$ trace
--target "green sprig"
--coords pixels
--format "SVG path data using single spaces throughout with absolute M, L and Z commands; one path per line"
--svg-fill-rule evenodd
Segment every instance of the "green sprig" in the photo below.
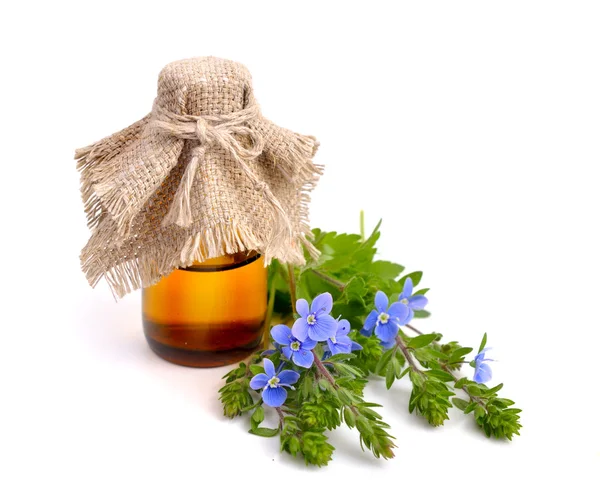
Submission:
M 364 218 L 361 213 L 361 234 L 341 234 L 314 229 L 314 244 L 322 254 L 317 261 L 308 261 L 305 266 L 294 268 L 273 261 L 269 269 L 269 314 L 275 322 L 291 324 L 294 319 L 295 299 L 300 298 L 310 300 L 320 293 L 329 292 L 334 297 L 332 316 L 341 316 L 350 321 L 352 328 L 349 336 L 363 348 L 351 354 L 340 354 L 321 362 L 322 350 L 319 344 L 315 349 L 315 362 L 311 369 L 302 369 L 295 390 L 290 392 L 284 406 L 275 409 L 280 423 L 276 428 L 261 427 L 265 414 L 262 400 L 248 387 L 251 377 L 263 371 L 261 355 L 256 355 L 225 375 L 225 386 L 219 391 L 225 415 L 232 418 L 251 411 L 249 432 L 262 437 L 273 437 L 279 435 L 281 450 L 294 456 L 301 455 L 307 464 L 323 466 L 331 460 L 335 448 L 329 443 L 327 435 L 343 424 L 358 431 L 361 448 L 370 450 L 376 458 L 393 458 L 395 445 L 387 424 L 375 410 L 379 405 L 363 400 L 363 390 L 370 377 L 383 377 L 389 391 L 395 382 L 406 377 L 413 386 L 407 410 L 423 417 L 433 426 L 440 426 L 448 419 L 452 405 L 466 414 L 473 414 L 477 424 L 488 437 L 512 439 L 520 430 L 519 411 L 511 400 L 498 397 L 502 384 L 492 388 L 477 383 L 461 375 L 461 368 L 473 362 L 468 359 L 474 350 L 453 341 L 444 343 L 441 333 L 424 333 L 410 324 L 400 331 L 392 348 L 385 350 L 376 336 L 364 336 L 359 333 L 372 306 L 376 292 L 380 290 L 390 297 L 401 293 L 406 280 L 410 277 L 415 288 L 422 280 L 422 273 L 418 271 L 402 275 L 404 267 L 396 263 L 376 259 L 376 244 L 380 235 L 380 221 L 369 237 L 364 234 Z M 276 365 L 285 360 L 277 352 L 268 356 Z M 415 311 L 415 318 L 429 317 L 429 311 Z M 478 353 L 486 346 L 487 334 L 483 337 Z M 414 293 L 424 295 L 429 289 L 423 288 Z M 262 345 L 268 348 L 268 338 Z

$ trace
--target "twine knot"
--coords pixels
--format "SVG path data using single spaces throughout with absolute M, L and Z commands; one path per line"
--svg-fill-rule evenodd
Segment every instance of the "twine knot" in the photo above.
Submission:
M 277 238 L 284 233 L 291 235 L 291 225 L 288 217 L 267 183 L 261 180 L 246 162 L 253 160 L 262 153 L 265 142 L 260 134 L 248 126 L 247 122 L 259 116 L 259 109 L 256 104 L 226 115 L 212 116 L 197 116 L 173 113 L 159 106 L 155 102 L 151 125 L 163 132 L 185 140 L 197 141 L 198 145 L 192 150 L 192 157 L 185 170 L 169 211 L 163 220 L 163 226 L 173 223 L 185 228 L 192 225 L 191 190 L 198 164 L 202 161 L 207 148 L 217 146 L 229 152 L 240 168 L 252 183 L 254 187 L 272 207 L 275 221 L 274 233 Z
M 205 145 L 211 142 L 211 138 L 208 133 L 208 123 L 205 119 L 201 117 L 197 117 L 195 131 L 195 133 L 201 145 Z

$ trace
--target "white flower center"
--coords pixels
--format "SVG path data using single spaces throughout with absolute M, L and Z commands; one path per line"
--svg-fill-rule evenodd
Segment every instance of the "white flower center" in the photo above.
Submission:
M 278 387 L 280 380 L 277 376 L 273 376 L 268 382 L 268 384 L 271 388 L 275 388 Z
M 381 313 L 380 313 L 378 317 L 378 321 L 382 324 L 387 324 L 388 321 L 390 317 L 388 313 L 383 312 Z
M 307 322 L 309 325 L 313 325 L 317 323 L 316 318 L 314 314 L 310 314 L 307 318 Z
M 301 345 L 299 341 L 294 341 L 290 343 L 290 348 L 294 351 L 299 351 Z
M 407 305 L 408 304 L 408 300 L 407 298 L 403 298 L 400 302 L 403 304 Z
M 330 341 L 331 340 L 333 344 L 337 344 L 337 340 L 335 334 L 334 335 L 330 337 Z

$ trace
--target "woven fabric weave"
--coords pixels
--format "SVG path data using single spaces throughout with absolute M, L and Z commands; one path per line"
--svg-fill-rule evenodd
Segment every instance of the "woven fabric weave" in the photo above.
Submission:
M 82 270 L 93 287 L 104 277 L 118 298 L 138 288 L 150 286 L 177 268 L 232 253 L 258 251 L 264 255 L 266 265 L 274 258 L 288 263 L 301 264 L 305 262 L 305 249 L 312 258 L 319 254 L 308 240 L 311 235 L 308 219 L 309 194 L 322 173 L 322 168 L 311 161 L 319 144 L 314 137 L 298 134 L 277 126 L 262 116 L 253 94 L 251 76 L 247 69 L 239 63 L 211 57 L 177 61 L 166 66 L 159 75 L 157 96 L 151 113 L 127 128 L 77 151 L 75 156 L 81 175 L 81 191 L 91 236 L 81 255 Z

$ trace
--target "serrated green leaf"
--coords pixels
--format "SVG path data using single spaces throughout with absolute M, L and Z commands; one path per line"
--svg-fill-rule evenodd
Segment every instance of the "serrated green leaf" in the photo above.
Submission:
M 393 280 L 397 278 L 404 270 L 404 266 L 388 261 L 379 260 L 371 263 L 369 267 L 369 272 L 374 274 L 381 278 Z

